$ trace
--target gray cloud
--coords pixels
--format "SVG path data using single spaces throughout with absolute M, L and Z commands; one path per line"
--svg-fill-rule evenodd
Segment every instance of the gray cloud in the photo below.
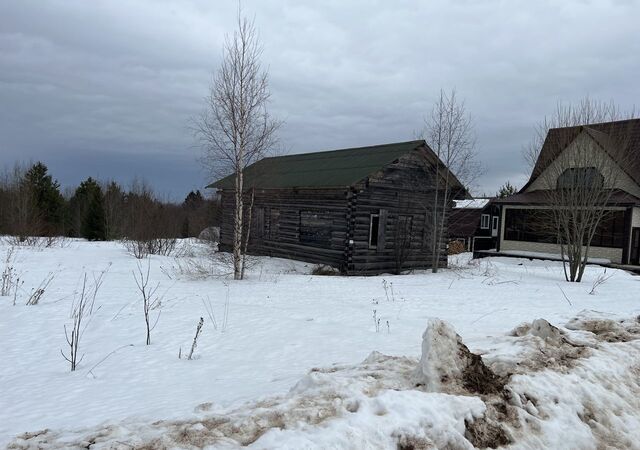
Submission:
M 616 102 L 628 109 L 640 98 L 636 74 L 640 73 L 640 40 L 637 35 L 638 1 L 449 1 L 292 1 L 257 2 L 243 1 L 244 12 L 254 15 L 264 44 L 264 63 L 271 70 L 272 112 L 287 121 L 281 132 L 282 143 L 294 153 L 412 139 L 440 88 L 456 88 L 472 114 L 478 134 L 478 150 L 486 171 L 478 190 L 491 193 L 507 179 L 523 184 L 528 172 L 520 153 L 535 123 L 554 109 L 557 100 L 574 101 L 586 95 Z M 122 179 L 136 174 L 148 179 L 158 190 L 178 198 L 207 181 L 196 160 L 198 153 L 187 127 L 188 119 L 199 112 L 212 72 L 217 65 L 224 34 L 234 29 L 235 2 L 144 0 L 129 2 L 66 0 L 44 2 L 28 1 L 0 3 L 0 164 L 10 165 L 14 160 L 43 159 L 62 182 L 69 185 L 88 175 Z

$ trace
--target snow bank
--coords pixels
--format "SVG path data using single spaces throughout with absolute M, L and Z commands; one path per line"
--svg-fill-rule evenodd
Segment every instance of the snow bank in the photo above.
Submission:
M 313 369 L 285 395 L 269 397 L 232 409 L 218 408 L 210 404 L 199 405 L 195 412 L 199 417 L 190 420 L 147 423 L 126 422 L 87 430 L 57 431 L 46 430 L 22 435 L 10 444 L 10 448 L 127 448 L 241 448 L 332 448 L 349 449 L 372 448 L 435 448 L 468 449 L 479 447 L 537 448 L 640 448 L 634 435 L 640 424 L 640 385 L 638 379 L 640 348 L 637 319 L 617 322 L 619 332 L 630 338 L 612 341 L 599 335 L 602 318 L 584 312 L 569 322 L 573 329 L 561 329 L 542 319 L 522 325 L 507 335 L 495 338 L 496 351 L 482 357 L 469 351 L 451 325 L 439 319 L 430 319 L 423 335 L 421 358 L 388 356 L 375 352 L 360 364 Z M 558 349 L 547 365 L 532 366 L 524 362 L 532 351 L 543 352 Z M 506 345 L 519 349 L 515 365 L 501 364 L 500 349 Z M 563 350 L 569 352 L 574 363 L 562 366 L 553 362 Z M 467 380 L 471 378 L 491 384 L 491 389 L 482 389 Z M 570 348 L 588 349 L 578 355 L 572 354 Z

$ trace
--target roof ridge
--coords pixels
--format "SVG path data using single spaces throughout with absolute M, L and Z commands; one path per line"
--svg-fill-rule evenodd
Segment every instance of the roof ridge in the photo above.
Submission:
M 640 117 L 633 118 L 625 119 L 610 121 L 590 123 L 587 123 L 572 125 L 555 127 L 549 128 L 549 131 L 554 130 L 564 130 L 578 128 L 582 127 L 589 128 L 596 126 L 606 125 L 619 124 L 626 122 L 631 122 L 636 121 L 640 122 Z
M 263 158 L 263 160 L 268 160 L 276 159 L 300 156 L 309 156 L 318 154 L 322 154 L 324 156 L 330 153 L 357 150 L 371 149 L 416 143 L 416 147 L 420 144 L 426 144 L 425 139 L 417 139 L 419 140 L 414 140 L 398 142 L 393 142 L 389 143 L 364 146 L 352 147 L 339 149 L 327 150 L 322 150 L 310 152 L 296 153 L 287 155 L 273 156 Z

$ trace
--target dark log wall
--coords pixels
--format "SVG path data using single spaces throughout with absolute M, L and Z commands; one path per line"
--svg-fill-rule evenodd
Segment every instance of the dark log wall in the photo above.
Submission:
M 371 177 L 361 186 L 356 195 L 355 224 L 353 231 L 353 247 L 347 265 L 349 274 L 369 274 L 385 272 L 398 272 L 406 269 L 431 267 L 433 251 L 432 237 L 435 196 L 435 174 L 425 171 L 421 160 L 413 156 L 404 158 Z M 370 246 L 371 215 L 379 215 L 377 246 Z M 447 260 L 446 243 L 444 238 L 441 243 L 440 267 L 446 267 Z M 441 205 L 437 212 L 441 214 Z
M 427 268 L 432 266 L 432 231 L 435 190 L 435 174 L 425 171 L 419 152 L 403 158 L 351 188 L 337 189 L 288 189 L 256 190 L 253 209 L 249 253 L 295 259 L 334 266 L 351 275 L 393 272 L 414 268 Z M 234 198 L 232 192 L 222 192 L 221 250 L 230 251 L 232 246 Z M 371 214 L 378 215 L 378 228 L 375 238 L 376 248 L 370 245 Z M 446 239 L 442 239 L 440 267 L 447 267 Z M 249 209 L 250 193 L 245 196 L 245 210 Z M 444 237 L 448 233 L 445 226 Z
M 344 260 L 348 210 L 347 189 L 294 189 L 260 190 L 256 189 L 252 217 L 251 239 L 248 249 L 251 254 L 263 255 L 295 259 L 322 264 L 327 264 L 341 268 Z M 232 246 L 234 197 L 232 192 L 222 192 L 223 218 L 221 228 L 221 250 L 230 251 Z M 245 211 L 249 208 L 250 196 L 248 193 L 245 197 Z

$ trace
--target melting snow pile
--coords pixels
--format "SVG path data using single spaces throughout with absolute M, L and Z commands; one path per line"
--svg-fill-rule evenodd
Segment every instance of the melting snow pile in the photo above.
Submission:
M 395 357 L 374 353 L 360 364 L 312 370 L 285 395 L 263 399 L 234 409 L 224 409 L 204 403 L 196 409 L 198 419 L 149 423 L 120 423 L 89 430 L 43 431 L 23 434 L 10 444 L 10 448 L 90 448 L 94 449 L 165 448 L 289 448 L 293 449 L 314 448 L 464 449 L 479 448 L 640 448 L 634 432 L 640 428 L 640 325 L 636 319 L 617 321 L 586 311 L 559 329 L 542 319 L 521 325 L 508 334 L 493 341 L 494 345 L 481 356 L 470 351 L 449 324 L 437 319 L 430 320 L 423 337 L 421 358 Z

